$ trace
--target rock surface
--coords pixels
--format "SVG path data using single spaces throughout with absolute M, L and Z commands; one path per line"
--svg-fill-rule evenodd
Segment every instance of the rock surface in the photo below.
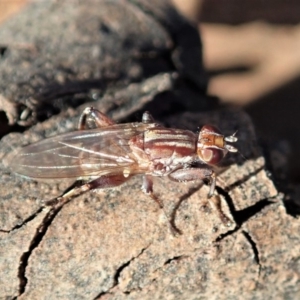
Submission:
M 13 297 L 20 292 L 23 299 L 78 299 L 87 298 L 102 299 L 199 298 L 220 299 L 237 298 L 237 289 L 247 299 L 262 299 L 273 295 L 291 298 L 300 293 L 296 283 L 299 278 L 299 221 L 286 213 L 281 194 L 277 192 L 265 169 L 265 160 L 252 151 L 258 148 L 253 142 L 253 133 L 249 119 L 240 111 L 223 109 L 207 113 L 186 113 L 180 115 L 180 125 L 186 128 L 197 120 L 209 121 L 223 127 L 228 133 L 233 131 L 229 117 L 234 116 L 235 124 L 241 128 L 239 145 L 249 159 L 245 161 L 232 155 L 225 163 L 231 165 L 218 176 L 217 197 L 221 198 L 222 208 L 232 221 L 232 225 L 226 228 L 212 204 L 206 205 L 208 188 L 200 183 L 174 183 L 162 177 L 155 180 L 155 192 L 164 203 L 164 211 L 140 190 L 141 178 L 133 178 L 119 188 L 89 192 L 73 200 L 57 211 L 41 209 L 41 201 L 53 198 L 64 190 L 71 182 L 51 183 L 39 183 L 8 174 L 5 168 L 0 169 L 4 172 L 1 191 L 1 267 L 5 275 L 2 279 L 1 294 Z M 39 127 L 47 128 L 56 127 L 59 116 L 33 128 L 21 136 L 13 133 L 2 140 L 0 149 L 5 152 L 8 146 L 34 139 Z M 170 220 L 174 216 L 174 223 L 182 234 L 172 234 L 166 214 Z M 179 120 L 178 114 L 165 120 L 170 124 Z M 232 159 L 238 163 L 232 164 Z
M 85 102 L 94 101 L 113 94 L 119 89 L 126 87 L 131 83 L 136 83 L 160 73 L 179 74 L 180 85 L 184 87 L 184 82 L 194 85 L 195 91 L 205 90 L 206 79 L 201 63 L 201 48 L 197 30 L 181 17 L 167 1 L 155 1 L 149 6 L 147 1 L 128 1 L 92 0 L 82 2 L 74 1 L 63 1 L 33 2 L 25 7 L 22 13 L 2 24 L 0 31 L 1 50 L 0 71 L 0 110 L 4 111 L 11 126 L 16 124 L 27 126 L 50 117 L 69 107 L 75 107 Z M 115 99 L 113 109 L 122 109 L 122 104 Z M 192 92 L 184 104 L 193 104 Z M 199 92 L 193 95 L 199 99 Z
M 187 183 L 174 183 L 165 178 L 155 179 L 154 190 L 164 204 L 163 210 L 150 198 L 141 192 L 141 178 L 135 177 L 118 188 L 85 193 L 59 208 L 43 207 L 43 202 L 59 195 L 73 183 L 69 180 L 54 182 L 39 182 L 23 178 L 12 173 L 3 163 L 5 156 L 14 149 L 52 135 L 75 130 L 80 112 L 88 103 L 76 108 L 61 109 L 59 114 L 33 126 L 25 132 L 6 135 L 0 142 L 0 273 L 0 294 L 3 299 L 233 299 L 295 299 L 299 297 L 300 255 L 300 221 L 285 210 L 284 195 L 278 192 L 266 167 L 266 163 L 257 143 L 251 121 L 246 114 L 239 110 L 219 107 L 213 110 L 188 112 L 187 106 L 173 107 L 186 100 L 183 96 L 198 95 L 200 103 L 211 102 L 201 91 L 202 73 L 195 79 L 189 79 L 200 86 L 196 89 L 177 82 L 178 77 L 183 82 L 188 75 L 184 70 L 178 67 L 147 77 L 142 77 L 139 82 L 124 83 L 110 89 L 103 89 L 103 94 L 91 104 L 119 121 L 128 117 L 133 118 L 132 113 L 151 108 L 159 121 L 169 126 L 196 130 L 204 124 L 208 123 L 218 126 L 227 136 L 237 131 L 239 153 L 229 155 L 220 167 L 215 196 L 207 203 L 208 187 L 201 182 Z M 171 21 L 162 21 L 169 14 L 163 14 L 160 6 L 156 6 L 153 12 L 174 39 L 177 28 Z M 133 4 L 149 13 L 148 1 L 119 1 L 123 5 L 128 4 L 131 10 Z M 222 209 L 231 221 L 230 226 L 225 226 L 215 208 L 220 199 Z M 11 103 L 21 102 L 24 106 L 32 94 L 19 98 L 20 92 L 16 90 L 11 95 Z M 84 64 L 74 66 L 74 79 L 79 78 L 83 73 L 78 69 L 92 65 L 84 58 Z M 44 13 L 50 13 L 48 4 L 42 8 L 36 3 L 30 9 L 44 9 Z M 181 233 L 174 234 L 170 228 L 170 219 Z M 42 112 L 45 106 L 31 106 L 32 111 Z M 64 7 L 68 4 L 55 4 L 51 3 L 51 8 Z M 21 81 L 17 76 L 13 85 L 20 86 Z M 20 116 L 16 110 L 15 122 L 20 122 Z M 30 122 L 38 121 L 33 114 Z M 25 76 L 21 67 L 19 77 Z M 37 71 L 45 71 L 41 64 Z M 83 22 L 81 30 L 88 24 Z M 42 88 L 48 79 L 41 83 Z

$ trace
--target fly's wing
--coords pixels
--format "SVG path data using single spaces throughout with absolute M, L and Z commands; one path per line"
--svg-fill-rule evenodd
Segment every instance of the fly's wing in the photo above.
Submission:
M 121 172 L 125 169 L 134 170 L 137 165 L 137 161 L 133 155 L 128 143 L 131 138 L 143 132 L 148 128 L 156 126 L 155 124 L 131 123 L 125 124 L 118 124 L 97 129 L 72 132 L 49 138 L 23 148 L 19 150 L 7 159 L 6 164 L 10 166 L 14 172 L 27 177 L 44 179 L 73 178 L 95 176 L 99 176 L 114 172 Z

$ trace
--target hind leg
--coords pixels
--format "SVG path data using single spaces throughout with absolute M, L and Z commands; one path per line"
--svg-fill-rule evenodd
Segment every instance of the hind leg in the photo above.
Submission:
M 45 203 L 47 205 L 61 206 L 70 201 L 73 197 L 78 196 L 88 191 L 95 189 L 99 189 L 115 187 L 120 185 L 127 181 L 130 177 L 130 176 L 125 178 L 123 174 L 122 172 L 122 174 L 118 174 L 103 176 L 100 177 L 91 181 L 78 186 L 75 183 L 73 188 L 72 188 L 61 196 L 57 198 L 50 200 Z

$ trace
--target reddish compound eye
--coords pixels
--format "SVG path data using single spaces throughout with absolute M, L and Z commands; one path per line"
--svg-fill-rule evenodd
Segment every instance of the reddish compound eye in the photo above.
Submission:
M 206 148 L 199 151 L 198 154 L 200 157 L 205 163 L 214 165 L 219 163 L 223 158 L 225 155 L 224 150 L 219 149 L 215 148 Z

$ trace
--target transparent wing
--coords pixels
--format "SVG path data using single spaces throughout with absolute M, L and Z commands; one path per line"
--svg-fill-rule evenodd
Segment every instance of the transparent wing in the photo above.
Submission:
M 98 176 L 122 170 L 128 167 L 131 171 L 138 165 L 128 144 L 129 140 L 134 136 L 144 132 L 147 128 L 155 126 L 155 124 L 131 123 L 126 124 L 118 124 L 97 129 L 80 131 L 73 132 L 49 138 L 23 148 L 19 150 L 8 158 L 6 162 L 12 169 L 15 173 L 32 178 L 57 179 L 58 178 L 73 178 L 93 176 Z

